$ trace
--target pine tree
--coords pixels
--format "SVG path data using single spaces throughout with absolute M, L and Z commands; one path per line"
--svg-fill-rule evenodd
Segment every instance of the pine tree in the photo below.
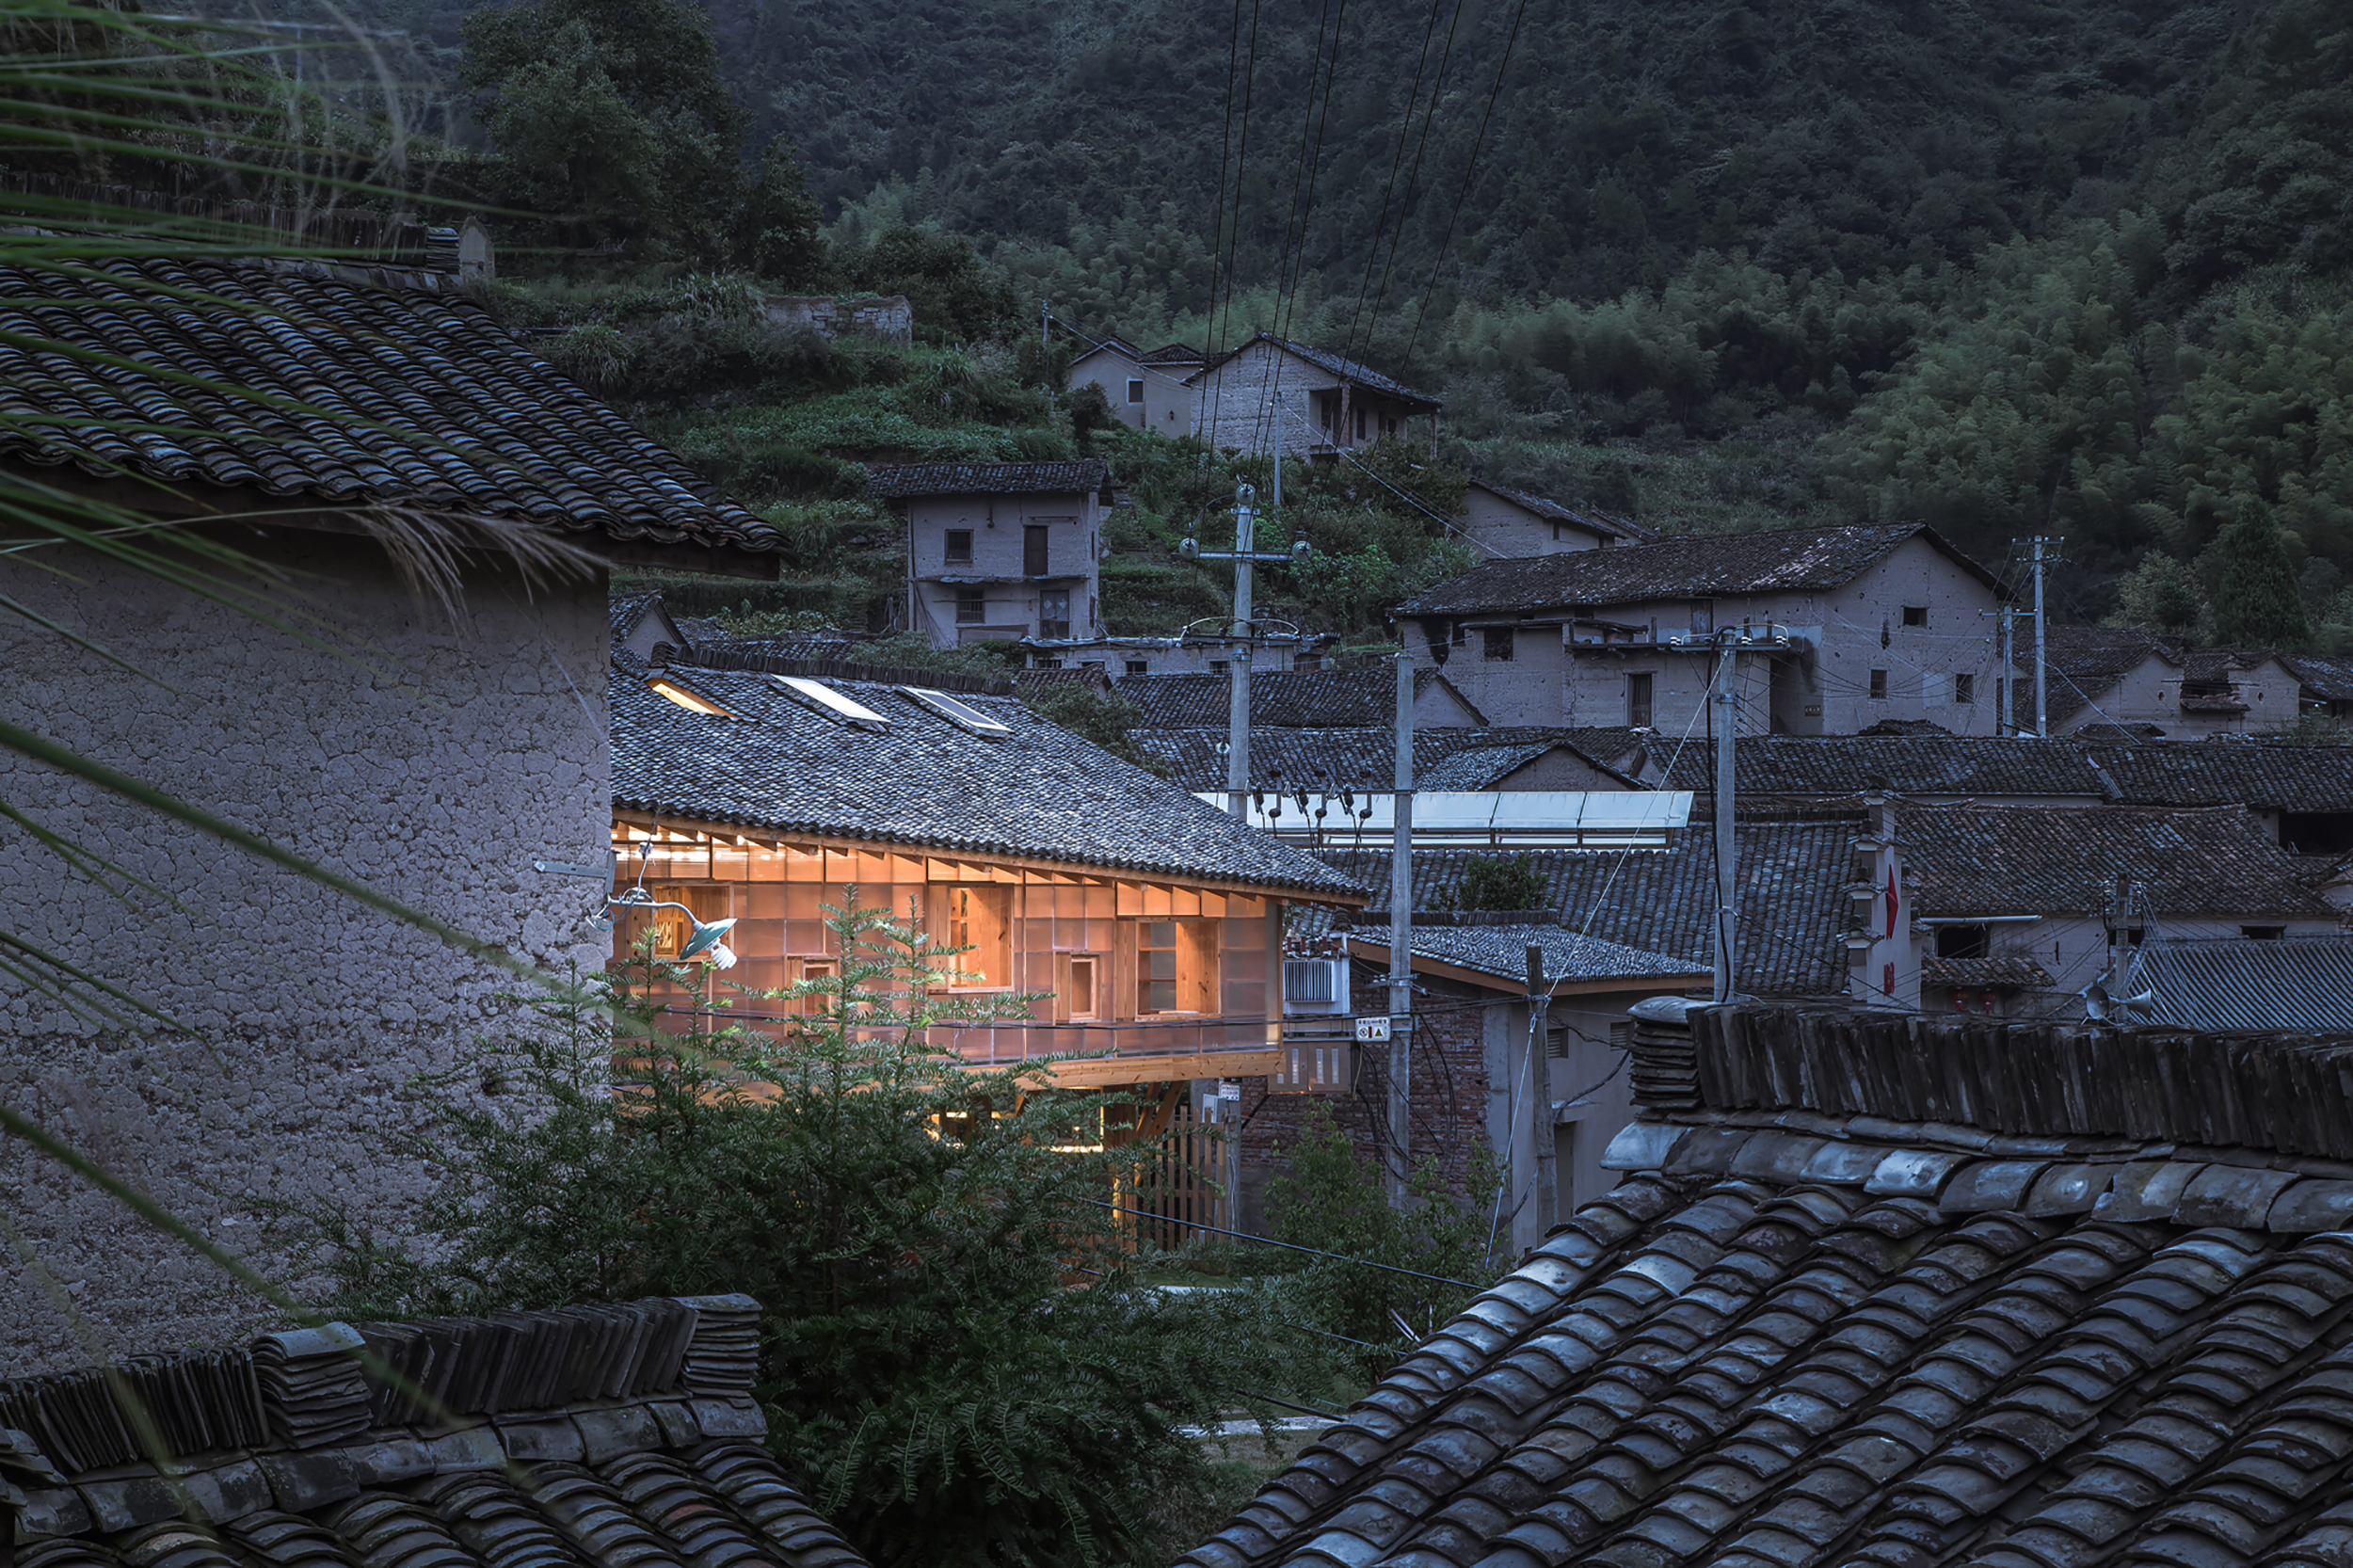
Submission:
M 2256 647 L 2297 647 L 2309 640 L 2310 629 L 2296 575 L 2268 506 L 2253 494 L 2240 496 L 2233 520 L 2210 549 L 2217 567 L 2213 603 L 2217 637 L 2225 644 Z

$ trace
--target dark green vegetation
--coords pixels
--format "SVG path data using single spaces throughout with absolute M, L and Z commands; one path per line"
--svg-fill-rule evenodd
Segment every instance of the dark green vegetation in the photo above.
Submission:
M 1433 898 L 1433 907 L 1465 911 L 1515 911 L 1543 909 L 1546 904 L 1546 886 L 1544 876 L 1536 870 L 1530 855 L 1525 852 L 1512 856 L 1474 856 L 1467 861 L 1461 882 L 1455 888 L 1444 890 Z
M 2029 532 L 2065 537 L 2060 609 L 2082 618 L 2129 612 L 2157 577 L 2189 596 L 2188 624 L 2213 633 L 2225 622 L 2241 497 L 2269 509 L 2312 637 L 2353 637 L 2353 489 L 2346 394 L 2353 373 L 2353 0 L 2263 0 L 2237 8 L 2159 0 L 2129 11 L 2013 0 L 1959 9 L 1884 0 L 1530 0 L 1525 5 L 1183 7 L 1171 0 L 765 6 L 684 0 L 536 0 L 468 26 L 465 79 L 490 87 L 472 127 L 499 155 L 463 168 L 512 199 L 568 203 L 556 227 L 595 218 L 602 191 L 652 190 L 641 217 L 572 239 L 549 270 L 740 268 L 785 284 L 907 292 L 936 340 L 1011 345 L 1019 380 L 1041 381 L 1030 344 L 1041 296 L 1083 330 L 1225 344 L 1264 325 L 1356 355 L 1448 397 L 1450 465 L 1687 530 L 1860 519 L 1924 519 L 1991 561 Z M 1120 609 L 1164 621 L 1206 612 L 1208 583 L 1188 584 L 1138 538 Z M 507 113 L 569 70 L 569 112 L 617 127 L 591 159 L 551 160 L 541 119 Z M 384 0 L 385 15 L 454 51 L 462 34 L 455 0 Z M 1384 557 L 1338 575 L 1354 591 L 1419 567 L 1424 546 L 1383 537 Z M 1375 623 L 1319 589 L 1301 603 L 1352 634 Z M 824 493 L 782 472 L 749 482 L 760 504 Z M 817 247 L 786 145 L 832 226 Z M 733 134 L 736 172 L 704 181 L 716 151 Z M 814 422 L 824 456 L 862 455 Z M 706 403 L 748 395 L 707 382 Z M 1025 422 L 974 412 L 1008 435 Z
M 1229 1483 L 1182 1425 L 1331 1397 L 1345 1370 L 1308 1329 L 1314 1303 L 1276 1282 L 1176 1295 L 1146 1288 L 1103 1202 L 1152 1146 L 1104 1139 L 1134 1109 L 1115 1096 L 1056 1092 L 1040 1078 L 971 1072 L 923 1044 L 926 1025 L 1022 1013 L 1025 998 L 988 1012 L 932 1000 L 953 954 L 883 911 L 838 914 L 845 972 L 767 999 L 808 1009 L 805 1024 L 785 1043 L 726 1028 L 723 1007 L 707 1030 L 623 1051 L 630 1081 L 615 1088 L 612 1036 L 581 1008 L 549 1006 L 539 1033 L 488 1043 L 447 1078 L 424 1087 L 408 1137 L 443 1178 L 410 1238 L 360 1237 L 324 1214 L 325 1256 L 343 1287 L 332 1311 L 363 1319 L 741 1289 L 764 1305 L 760 1386 L 775 1448 L 793 1464 L 821 1508 L 881 1565 L 1165 1561 L 1200 1524 L 1169 1505 Z M 653 1016 L 623 988 L 621 1016 L 643 1037 Z

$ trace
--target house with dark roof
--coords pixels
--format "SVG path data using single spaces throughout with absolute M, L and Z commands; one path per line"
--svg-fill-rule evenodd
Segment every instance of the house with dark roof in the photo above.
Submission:
M 1576 508 L 1527 492 L 1474 478 L 1466 488 L 1462 513 L 1456 519 L 1457 529 L 1481 558 L 1520 558 L 1653 540 L 1658 536 L 1656 531 L 1624 518 L 1591 507 Z
M 1440 791 L 1577 792 L 1641 789 L 1635 777 L 1610 764 L 1581 731 L 1535 728 L 1416 728 L 1414 742 L 1417 788 Z M 1391 726 L 1253 728 L 1251 742 L 1252 787 L 1263 792 L 1332 794 L 1346 790 L 1360 797 L 1391 793 L 1394 782 L 1395 734 Z M 1162 764 L 1170 779 L 1192 791 L 1222 791 L 1226 783 L 1225 727 L 1133 728 L 1128 739 L 1139 751 Z
M 2278 655 L 2281 664 L 2297 678 L 2299 682 L 2300 716 L 2308 718 L 2327 718 L 2341 722 L 2353 719 L 2353 658 L 2283 652 Z
M 1114 416 L 1131 427 L 1173 438 L 1193 434 L 1193 394 L 1186 381 L 1205 364 L 1203 351 L 1183 344 L 1171 344 L 1155 350 L 1143 350 L 1115 336 L 1089 345 L 1073 360 L 1065 377 L 1066 390 L 1074 392 L 1088 385 L 1099 389 Z
M 1495 724 L 1627 727 L 1705 736 L 1705 699 L 1718 657 L 1716 636 L 1744 629 L 1745 649 L 1733 653 L 1741 733 L 1851 734 L 1887 720 L 1932 720 L 1954 733 L 1993 734 L 1997 665 L 1989 627 L 2001 592 L 1993 576 L 1926 527 L 1867 525 L 1674 538 L 1486 563 L 1417 596 L 1393 611 L 1418 660 L 1443 669 Z
M 389 1568 L 428 1561 L 445 1568 L 617 1561 L 767 1563 L 776 1568 L 863 1568 L 864 1558 L 791 1482 L 764 1443 L 768 1424 L 754 1396 L 760 1309 L 748 1296 L 674 1298 L 403 1322 L 322 1323 L 215 1350 L 134 1355 L 105 1367 L 0 1383 L 15 1561 L 53 1568 L 96 1564 Z
M 1880 886 L 1884 920 L 1872 932 L 1884 949 L 1881 994 L 1897 1005 L 2014 1016 L 2083 1016 L 2079 994 L 2098 981 L 2115 992 L 2138 968 L 2141 949 L 2184 942 L 2262 941 L 2338 935 L 2343 917 L 2309 886 L 2297 858 L 2282 850 L 2251 813 L 2239 806 L 2175 808 L 2112 806 L 2083 808 L 1963 806 L 1891 809 L 1879 836 L 1888 841 Z
M 1102 512 L 1110 501 L 1108 469 L 1100 460 L 999 464 L 938 463 L 870 467 L 869 494 L 889 507 L 902 522 L 906 552 L 907 625 L 943 649 L 973 642 L 1088 638 L 1101 632 L 1098 595 Z
M 0 592 L 83 643 L 19 615 L 0 618 L 11 719 L 512 953 L 554 968 L 600 960 L 599 895 L 532 868 L 598 856 L 610 833 L 609 741 L 600 672 L 614 631 L 607 562 L 772 578 L 775 532 L 550 366 L 458 288 L 453 269 L 232 257 L 98 260 L 69 274 L 15 268 L 0 276 L 0 459 L 13 476 L 247 552 L 263 578 L 225 569 L 232 598 L 277 574 L 296 587 L 277 619 L 249 616 L 102 555 L 59 543 L 0 556 Z M 513 977 L 430 935 L 15 752 L 0 758 L 0 794 L 116 872 L 85 876 L 23 833 L 0 844 L 0 875 L 32 914 L 17 930 L 173 1020 L 133 1030 L 9 984 L 9 1096 L 28 1114 L 61 1121 L 172 1211 L 236 1246 L 243 1191 L 300 1201 L 331 1192 L 363 1223 L 405 1210 L 426 1181 L 423 1167 L 368 1143 L 381 1105 L 416 1075 L 447 1066 L 457 1043 L 514 1017 Z M 39 1214 L 44 1256 L 102 1335 L 172 1344 L 216 1340 L 251 1324 L 263 1304 L 176 1258 L 160 1234 L 124 1225 L 109 1199 L 12 1142 L 0 1160 L 18 1214 Z M 31 1275 L 11 1270 L 0 1291 L 0 1361 L 26 1372 L 56 1364 L 80 1340 Z M 106 881 L 117 873 L 148 886 L 126 902 Z
M 1193 431 L 1214 449 L 1283 454 L 1314 461 L 1337 461 L 1340 455 L 1385 439 L 1424 440 L 1434 454 L 1443 402 L 1344 356 L 1263 332 L 1209 360 L 1187 379 L 1193 394 Z
M 1348 874 L 1250 827 L 1030 712 L 1019 700 L 905 672 L 829 679 L 670 664 L 654 670 L 618 653 L 611 665 L 614 761 L 611 834 L 621 877 L 709 920 L 734 919 L 728 983 L 758 992 L 838 971 L 842 958 L 823 911 L 849 901 L 909 912 L 940 942 L 964 948 L 961 987 L 975 995 L 1035 995 L 1027 1021 L 937 1031 L 938 1043 L 974 1063 L 997 1066 L 1076 1054 L 1051 1069 L 1058 1080 L 1078 1085 L 1157 1083 L 1180 1099 L 1191 1080 L 1268 1074 L 1275 1069 L 1282 1016 L 1281 952 L 1286 904 L 1354 906 L 1364 895 Z M 615 952 L 677 952 L 683 924 L 659 911 L 626 915 L 614 931 Z M 731 1013 L 788 1032 L 794 1014 L 754 995 Z
M 1394 1367 L 1209 1540 L 1179 1560 L 1181 1568 L 2063 1568 L 2107 1562 L 2201 1568 L 2333 1568 L 2353 1552 L 2353 1112 L 2340 1070 L 2346 1036 L 2227 1036 L 1928 1020 L 1900 1027 L 1833 1010 L 1757 1006 L 1682 1010 L 1653 1002 L 1633 1022 L 1629 1073 L 1641 1111 L 1606 1154 L 1623 1183 L 1565 1223 Z
M 1392 667 L 1378 666 L 1359 669 L 1253 673 L 1250 687 L 1252 728 L 1393 728 L 1397 681 Z M 1130 675 L 1114 680 L 1119 696 L 1141 711 L 1143 728 L 1225 728 L 1229 715 L 1230 676 L 1222 671 L 1204 675 Z M 1428 668 L 1416 670 L 1413 706 L 1416 729 L 1483 727 L 1488 721 L 1444 673 Z
M 1224 633 L 1187 632 L 1162 635 L 1099 635 L 1064 639 L 1028 638 L 1020 645 L 1030 669 L 1092 667 L 1109 676 L 1226 675 L 1234 664 L 1237 648 L 1248 648 L 1254 678 L 1322 668 L 1323 649 L 1335 640 L 1335 633 L 1309 632 L 1292 633 L 1263 632 L 1245 639 Z
M 2183 638 L 2159 635 L 2143 630 L 2054 626 L 2046 632 L 2045 703 L 2050 731 L 2057 734 L 2089 726 L 2153 726 L 2167 738 L 2179 740 L 2266 733 L 2292 727 L 2304 710 L 2304 677 L 2270 649 L 2192 647 Z M 2021 727 L 2032 729 L 2034 711 L 2032 643 L 2024 637 L 2012 655 L 2019 668 Z

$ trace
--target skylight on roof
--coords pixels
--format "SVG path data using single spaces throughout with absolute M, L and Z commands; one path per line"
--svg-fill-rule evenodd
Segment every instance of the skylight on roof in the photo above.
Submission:
M 921 705 L 972 733 L 992 738 L 1012 734 L 1011 727 L 951 695 L 934 689 L 904 686 L 900 689 Z
M 710 715 L 733 717 L 737 716 L 728 709 L 679 683 L 664 679 L 657 678 L 648 681 L 648 688 L 675 704 L 691 712 Z
M 808 678 L 773 675 L 768 678 L 781 690 L 810 707 L 854 727 L 877 730 L 888 729 L 888 719 L 819 680 Z

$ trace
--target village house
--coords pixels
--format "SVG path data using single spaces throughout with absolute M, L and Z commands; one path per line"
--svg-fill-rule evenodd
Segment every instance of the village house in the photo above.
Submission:
M 2353 1448 L 2353 1362 L 2342 1328 L 2353 1292 L 2353 1102 L 2340 1069 L 2345 1036 L 2234 1036 L 1947 1019 L 1904 1024 L 1814 1006 L 1679 1007 L 1655 1001 L 1639 1009 L 1628 1045 L 1638 1113 L 1603 1158 L 1622 1184 L 1574 1211 L 1507 1275 L 1423 1339 L 1178 1568 L 1837 1568 L 1849 1564 L 2332 1564 L 2353 1550 L 2343 1456 Z
M 1089 385 L 1100 391 L 1114 416 L 1131 427 L 1172 438 L 1193 434 L 1195 395 L 1186 383 L 1206 362 L 1201 351 L 1180 343 L 1145 352 L 1114 336 L 1087 349 L 1073 360 L 1065 378 L 1066 389 L 1074 392 Z
M 254 617 L 96 553 L 57 544 L 11 551 L 0 590 L 88 647 L 20 615 L 0 618 L 8 717 L 522 959 L 554 969 L 600 962 L 600 888 L 535 872 L 534 862 L 602 862 L 612 793 L 600 670 L 612 637 L 667 633 L 642 617 L 623 630 L 608 615 L 606 561 L 772 578 L 776 534 L 542 361 L 440 271 L 410 266 L 210 258 L 96 262 L 107 282 L 16 270 L 0 279 L 17 338 L 0 345 L 0 378 L 15 414 L 0 429 L 0 458 L 13 474 L 233 547 L 296 585 L 272 617 Z M 87 876 L 24 833 L 0 844 L 25 937 L 169 1016 L 136 1027 L 92 1017 L 14 980 L 0 994 L 11 1045 L 0 1081 L 14 1105 L 92 1151 L 178 1215 L 241 1252 L 259 1247 L 246 1193 L 299 1203 L 332 1196 L 358 1224 L 385 1224 L 415 1205 L 428 1176 L 376 1138 L 402 1086 L 518 1015 L 516 977 L 435 936 L 11 751 L 0 755 L 0 795 L 117 871 Z M 218 1341 L 274 1311 L 14 1139 L 0 1167 L 43 1259 L 109 1346 Z M 80 1342 L 30 1272 L 12 1268 L 0 1287 L 0 1359 L 20 1372 L 59 1367 Z M 82 345 L 92 359 L 36 351 L 38 337 Z M 155 889 L 118 894 L 114 874 Z
M 1337 461 L 1340 455 L 1389 438 L 1420 440 L 1434 454 L 1443 402 L 1338 355 L 1261 332 L 1244 344 L 1212 359 L 1188 379 L 1193 392 L 1193 431 L 1213 449 L 1262 454 L 1275 452 L 1313 461 Z
M 1574 508 L 1529 493 L 1474 478 L 1468 482 L 1456 528 L 1482 558 L 1520 558 L 1656 540 L 1657 532 L 1624 518 L 1591 508 Z
M 2179 740 L 2269 732 L 2293 727 L 2305 708 L 2304 680 L 2269 649 L 2190 647 L 2184 641 L 2132 629 L 2053 626 L 2046 634 L 2045 700 L 2050 732 L 2058 734 L 2091 726 L 2153 726 L 2167 738 Z M 2022 632 L 2016 650 L 2019 727 L 2031 731 L 2035 720 L 2032 642 Z
M 1991 615 L 2001 594 L 1993 576 L 1924 526 L 1877 525 L 1683 537 L 1485 564 L 1415 597 L 1392 612 L 1417 661 L 1440 668 L 1492 724 L 1620 727 L 1705 736 L 1705 697 L 1718 663 L 1717 636 L 1740 633 L 1748 649 L 1733 655 L 1740 733 L 1849 734 L 1889 720 L 1930 720 L 1956 733 L 1993 734 L 1997 667 Z
M 1576 792 L 1643 789 L 1640 781 L 1586 746 L 1585 731 L 1538 728 L 1422 728 L 1413 733 L 1417 789 L 1435 791 Z M 1257 791 L 1279 795 L 1305 792 L 1329 795 L 1344 790 L 1362 799 L 1393 793 L 1395 736 L 1393 726 L 1330 728 L 1252 728 L 1250 785 Z M 1128 736 L 1134 748 L 1161 764 L 1170 779 L 1196 792 L 1224 789 L 1228 731 L 1223 727 L 1195 728 L 1136 728 Z
M 2144 947 L 2340 936 L 2344 918 L 2303 881 L 2301 868 L 2244 808 L 1955 806 L 1888 808 L 1878 830 L 1875 966 L 1882 1002 L 1902 1008 L 2037 1017 L 2084 1016 L 2080 994 L 2098 981 L 2121 993 Z
M 2353 719 L 2353 659 L 2281 651 L 2278 656 L 2281 664 L 2297 677 L 2299 683 L 2299 715 L 2306 719 L 2328 719 L 2341 724 Z
M 870 468 L 870 493 L 900 517 L 905 540 L 907 623 L 942 649 L 975 642 L 1091 637 L 1101 631 L 1098 596 L 1102 511 L 1109 501 L 1107 465 L 1092 461 L 881 466 Z
M 1253 672 L 1250 687 L 1252 733 L 1261 728 L 1320 728 L 1370 727 L 1393 729 L 1397 678 L 1389 665 L 1353 669 Z M 1231 686 L 1227 671 L 1204 674 L 1126 674 L 1113 680 L 1119 696 L 1140 711 L 1139 728 L 1157 729 L 1225 728 L 1228 722 Z M 1442 672 L 1425 668 L 1415 673 L 1413 717 L 1416 728 L 1450 728 L 1485 726 L 1487 719 Z
M 1285 906 L 1353 906 L 1364 896 L 1347 875 L 1262 834 L 1031 712 L 1000 683 L 945 675 L 821 679 L 676 664 L 649 666 L 616 651 L 611 676 L 615 765 L 611 827 L 618 883 L 690 907 L 698 920 L 734 920 L 726 984 L 750 991 L 731 1016 L 787 1030 L 797 1012 L 758 995 L 838 970 L 842 957 L 822 910 L 849 903 L 909 913 L 937 940 L 965 948 L 957 990 L 981 999 L 1035 995 L 1024 1019 L 936 1031 L 935 1042 L 977 1065 L 1006 1068 L 1053 1056 L 1052 1077 L 1074 1086 L 1159 1084 L 1173 1102 L 1194 1081 L 1269 1074 L 1279 1065 Z M 656 953 L 679 952 L 680 916 L 639 911 L 616 925 L 613 952 L 625 956 L 651 935 Z
M 325 1322 L 199 1352 L 161 1338 L 107 1366 L 9 1381 L 0 1392 L 15 1552 L 27 1564 L 129 1560 L 392 1565 L 425 1559 L 442 1568 L 505 1568 L 520 1561 L 581 1561 L 581 1537 L 650 1552 L 660 1528 L 680 1555 L 793 1568 L 864 1568 L 865 1559 L 795 1488 L 766 1445 L 767 1418 L 755 1397 L 761 1306 L 746 1295 L 632 1301 L 400 1322 Z

